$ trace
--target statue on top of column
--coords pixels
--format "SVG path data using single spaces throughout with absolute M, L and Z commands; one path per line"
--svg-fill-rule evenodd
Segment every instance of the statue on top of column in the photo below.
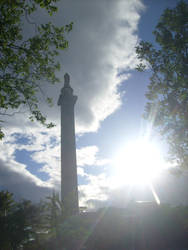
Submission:
M 70 87 L 70 77 L 68 73 L 67 72 L 64 76 L 64 87 Z

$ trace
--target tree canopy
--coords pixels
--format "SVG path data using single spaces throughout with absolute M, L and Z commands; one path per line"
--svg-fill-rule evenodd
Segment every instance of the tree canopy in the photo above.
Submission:
M 59 0 L 31 0 L 27 1 L 23 0 L 18 0 L 14 1 L 10 0 L 2 0 L 0 4 L 0 139 L 4 136 L 2 129 L 3 125 L 4 115 L 11 115 L 12 113 L 19 112 L 19 109 L 24 106 L 29 109 L 30 113 L 29 119 L 32 121 L 36 120 L 49 128 L 55 125 L 54 124 L 46 122 L 46 118 L 41 112 L 39 108 L 39 99 L 37 94 L 41 91 L 43 85 L 47 82 L 53 84 L 57 83 L 59 80 L 56 75 L 56 70 L 60 70 L 60 63 L 56 61 L 56 58 L 59 53 L 59 51 L 68 48 L 68 42 L 65 38 L 65 34 L 72 30 L 72 23 L 60 27 L 55 25 L 51 22 L 41 24 L 33 23 L 31 16 L 41 8 L 45 10 L 51 17 L 58 9 L 55 4 Z M 26 23 L 34 28 L 34 32 L 32 36 L 27 37 L 24 31 L 24 23 Z M 50 106 L 52 103 L 52 99 L 46 96 L 46 101 Z
M 169 145 L 169 159 L 176 162 L 177 166 L 184 168 L 188 166 L 188 5 L 185 1 L 180 1 L 175 8 L 171 9 L 167 8 L 162 15 L 153 33 L 155 37 L 155 44 L 153 44 L 142 40 L 136 48 L 137 55 L 141 62 L 137 68 L 140 72 L 148 68 L 151 74 L 150 81 L 146 95 L 148 101 L 145 108 L 145 117 L 153 122 L 154 126 L 156 126 L 164 138 L 166 138 Z

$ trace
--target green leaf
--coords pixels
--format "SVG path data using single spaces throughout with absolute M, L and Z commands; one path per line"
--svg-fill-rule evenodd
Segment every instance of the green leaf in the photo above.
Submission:
M 0 9 L 1 23 L 0 41 L 2 45 L 0 49 L 1 56 L 0 61 L 0 108 L 3 114 L 6 109 L 18 109 L 23 106 L 29 109 L 31 114 L 27 117 L 32 121 L 37 121 L 49 128 L 55 125 L 51 123 L 46 123 L 46 117 L 39 111 L 38 104 L 44 89 L 47 82 L 52 84 L 56 84 L 60 81 L 56 75 L 56 71 L 60 69 L 60 64 L 57 60 L 57 58 L 59 51 L 68 48 L 68 42 L 65 37 L 66 34 L 72 30 L 72 23 L 61 27 L 55 25 L 51 22 L 43 24 L 34 23 L 36 32 L 27 39 L 23 35 L 23 26 L 24 22 L 32 28 L 34 26 L 30 22 L 30 15 L 34 13 L 38 8 L 42 8 L 51 15 L 59 10 L 56 5 L 57 0 L 42 0 L 20 1 L 7 1 L 2 1 Z M 45 98 L 48 105 L 52 106 L 51 100 Z M 3 131 L 1 137 L 3 136 Z

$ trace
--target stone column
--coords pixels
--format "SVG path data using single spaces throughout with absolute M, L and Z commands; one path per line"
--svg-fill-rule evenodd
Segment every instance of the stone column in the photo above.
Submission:
M 58 105 L 61 106 L 61 199 L 65 207 L 70 213 L 75 214 L 79 212 L 78 199 L 77 171 L 76 155 L 75 132 L 74 110 L 74 106 L 77 100 L 77 96 L 73 96 L 73 90 L 69 84 L 70 78 L 68 74 L 65 74 L 64 79 L 64 87 L 62 88 L 60 96 L 58 101 Z

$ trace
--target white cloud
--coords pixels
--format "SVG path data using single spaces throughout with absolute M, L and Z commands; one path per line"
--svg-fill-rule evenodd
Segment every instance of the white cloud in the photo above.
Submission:
M 63 24 L 74 20 L 74 27 L 69 36 L 70 43 L 70 47 L 68 51 L 62 53 L 59 58 L 62 64 L 62 70 L 59 75 L 62 80 L 62 84 L 54 86 L 49 86 L 45 83 L 43 88 L 46 95 L 53 96 L 55 105 L 52 109 L 46 107 L 46 104 L 41 103 L 41 109 L 47 114 L 48 118 L 58 124 L 55 128 L 48 130 L 38 124 L 29 122 L 27 118 L 29 116 L 27 112 L 16 115 L 12 118 L 8 118 L 5 124 L 6 140 L 10 143 L 2 145 L 1 150 L 2 173 L 7 173 L 7 179 L 4 180 L 4 185 L 10 186 L 17 178 L 22 184 L 22 190 L 36 190 L 35 187 L 48 186 L 54 186 L 59 190 L 60 180 L 60 150 L 59 146 L 60 138 L 60 109 L 56 105 L 63 82 L 63 76 L 66 71 L 71 75 L 71 84 L 78 99 L 75 107 L 76 121 L 76 129 L 77 133 L 82 133 L 96 131 L 99 127 L 102 121 L 120 107 L 121 103 L 121 96 L 117 89 L 123 80 L 128 79 L 129 73 L 117 77 L 121 70 L 125 71 L 134 68 L 136 61 L 134 48 L 138 38 L 136 32 L 140 16 L 139 12 L 144 8 L 140 0 L 121 0 L 115 1 L 103 0 L 97 1 L 89 0 L 85 1 L 81 0 L 66 0 L 59 3 L 59 11 L 56 18 L 54 19 L 57 24 Z M 107 183 L 106 178 L 102 175 L 96 177 L 92 176 L 87 176 L 83 169 L 79 167 L 78 174 L 87 177 L 91 184 L 90 186 L 81 186 L 80 189 L 85 193 L 85 197 L 92 199 L 105 199 Z M 14 154 L 16 150 L 24 150 L 32 152 L 31 158 L 35 162 L 44 164 L 40 171 L 48 173 L 50 178 L 47 182 L 43 182 L 28 172 L 25 165 L 16 162 Z M 108 160 L 99 158 L 97 145 L 78 149 L 78 166 L 104 165 L 107 164 Z M 16 137 L 11 135 L 17 132 L 27 138 L 29 142 L 25 145 L 16 143 Z M 7 172 L 5 166 L 8 166 Z
M 14 193 L 17 198 L 21 198 L 30 199 L 34 201 L 38 201 L 42 198 L 45 198 L 45 196 L 49 195 L 52 189 L 52 185 L 48 183 L 42 181 L 38 178 L 30 173 L 26 168 L 27 166 L 23 164 L 16 162 L 14 154 L 16 149 L 16 145 L 13 142 L 12 138 L 15 138 L 10 136 L 11 140 L 7 137 L 5 143 L 1 142 L 0 145 L 0 150 L 2 154 L 1 156 L 0 163 L 0 188 L 2 189 L 6 189 L 9 191 Z
M 69 19 L 75 21 L 74 28 L 70 36 L 70 48 L 68 52 L 62 60 L 64 67 L 71 75 L 71 83 L 78 97 L 78 102 L 76 105 L 76 110 L 77 132 L 96 131 L 101 121 L 114 112 L 121 105 L 121 100 L 117 88 L 121 80 L 117 76 L 120 69 L 127 70 L 134 68 L 136 63 L 135 46 L 138 39 L 136 32 L 139 19 L 139 11 L 144 8 L 140 1 L 88 1 L 87 2 L 81 0 L 77 5 L 74 1 L 66 1 L 68 10 L 71 9 L 72 15 L 69 14 Z
M 79 188 L 79 196 L 80 204 L 81 206 L 85 206 L 89 205 L 87 203 L 88 200 L 97 200 L 106 201 L 108 197 L 108 191 L 110 187 L 108 181 L 108 179 L 105 174 L 101 174 L 96 176 L 92 175 L 88 175 L 87 178 L 89 181 L 89 183 L 84 185 L 80 185 Z
M 0 188 L 8 191 L 14 193 L 16 198 L 22 198 L 29 199 L 35 201 L 39 201 L 42 197 L 43 199 L 52 192 L 52 185 L 46 185 L 48 184 L 43 182 L 39 179 L 31 174 L 26 170 L 25 165 L 14 162 L 16 161 L 11 161 L 7 163 L 0 160 Z
M 54 140 L 49 137 L 45 141 L 46 144 L 38 148 L 43 148 L 43 150 L 39 150 L 33 153 L 32 158 L 35 163 L 45 163 L 41 170 L 49 174 L 50 178 L 48 181 L 43 181 L 28 171 L 26 165 L 16 162 L 15 155 L 16 149 L 19 149 L 19 144 L 16 143 L 16 138 L 20 136 L 10 135 L 6 137 L 5 141 L 0 143 L 1 158 L 0 161 L 0 189 L 8 190 L 14 193 L 17 198 L 23 198 L 30 199 L 34 201 L 38 201 L 42 198 L 44 198 L 52 192 L 52 187 L 59 191 L 60 189 L 60 176 L 59 147 Z M 122 206 L 127 204 L 131 199 L 142 200 L 154 200 L 150 190 L 142 189 L 135 186 L 132 190 L 129 185 L 118 188 L 112 185 L 111 178 L 104 173 L 96 175 L 92 175 L 89 173 L 85 173 L 83 167 L 78 167 L 78 175 L 82 176 L 86 180 L 86 184 L 79 186 L 80 205 L 90 208 L 96 208 L 102 206 L 111 205 Z M 167 202 L 174 204 L 178 204 L 182 203 L 187 204 L 186 194 L 187 184 L 187 177 L 183 176 L 178 179 L 168 174 L 165 174 L 153 184 L 162 203 Z M 80 148 L 80 162 L 82 166 L 91 164 L 95 164 L 98 160 L 97 153 L 99 149 L 95 146 Z M 22 145 L 22 149 L 26 148 L 33 150 L 33 145 L 36 141 L 36 137 L 40 138 L 40 135 L 36 134 L 29 134 L 31 148 L 27 148 L 27 145 Z M 92 160 L 88 158 L 88 154 L 91 154 Z M 43 143 L 39 138 L 38 140 Z M 57 140 L 58 145 L 58 137 Z
M 43 82 L 43 92 L 47 95 L 54 97 L 54 109 L 47 108 L 47 104 L 41 103 L 41 109 L 48 115 L 49 119 L 55 121 L 58 125 L 56 133 L 58 133 L 60 117 L 59 107 L 56 104 L 60 93 L 60 89 L 63 85 L 63 76 L 66 71 L 71 75 L 71 84 L 78 99 L 76 106 L 76 132 L 81 133 L 95 131 L 99 128 L 101 122 L 121 106 L 121 97 L 117 89 L 122 80 L 128 79 L 129 74 L 124 73 L 124 78 L 117 76 L 121 70 L 126 71 L 134 68 L 136 63 L 135 47 L 138 37 L 136 33 L 140 16 L 139 12 L 143 9 L 143 5 L 140 0 L 126 0 L 110 1 L 106 0 L 96 1 L 88 0 L 87 2 L 82 0 L 66 0 L 59 4 L 59 11 L 53 19 L 59 25 L 74 21 L 74 27 L 69 36 L 70 44 L 68 51 L 63 51 L 59 58 L 62 64 L 63 71 L 59 72 L 59 75 L 62 80 L 62 84 L 51 86 Z M 9 126 L 17 127 L 23 130 L 34 129 L 36 125 L 29 123 L 25 118 L 28 114 L 26 113 L 13 120 L 9 120 Z M 41 19 L 41 16 L 34 19 Z
M 109 163 L 109 160 L 107 159 L 102 159 L 98 158 L 97 152 L 98 154 L 99 150 L 97 146 L 88 146 L 86 147 L 82 147 L 84 148 L 77 149 L 77 165 L 80 166 L 100 166 L 105 165 Z
M 85 175 L 85 177 L 88 176 L 84 171 L 84 169 L 80 167 L 78 167 L 77 170 L 77 174 L 80 176 L 84 177 Z

